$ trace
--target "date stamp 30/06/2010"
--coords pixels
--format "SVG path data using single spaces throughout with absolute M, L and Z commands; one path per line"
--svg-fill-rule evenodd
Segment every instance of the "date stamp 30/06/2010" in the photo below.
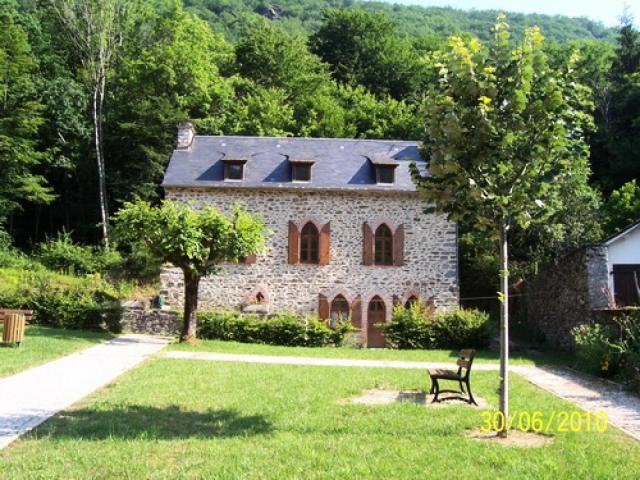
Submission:
M 482 423 L 480 430 L 485 433 L 492 431 L 499 432 L 506 430 L 517 429 L 525 432 L 530 431 L 540 433 L 595 431 L 602 433 L 608 429 L 608 420 L 606 412 L 593 413 L 577 410 L 572 411 L 554 411 L 550 412 L 532 411 L 521 411 L 506 418 L 501 411 L 485 411 L 481 413 Z

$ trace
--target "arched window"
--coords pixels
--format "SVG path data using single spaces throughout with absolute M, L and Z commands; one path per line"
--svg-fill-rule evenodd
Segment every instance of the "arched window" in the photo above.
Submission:
M 262 292 L 258 292 L 255 297 L 256 303 L 264 303 L 265 301 L 265 297 L 263 293 Z
M 393 236 L 391 231 L 386 224 L 382 224 L 375 230 L 374 249 L 374 264 L 379 265 L 393 265 Z
M 319 233 L 317 228 L 312 222 L 308 222 L 302 229 L 300 237 L 300 263 L 315 264 L 319 264 Z
M 349 315 L 349 305 L 345 297 L 341 295 L 337 295 L 331 303 L 330 315 L 332 322 L 333 322 L 339 319 L 344 320 L 348 319 Z
M 413 295 L 409 297 L 405 303 L 404 307 L 408 309 L 409 308 L 418 302 L 418 298 L 414 295 Z

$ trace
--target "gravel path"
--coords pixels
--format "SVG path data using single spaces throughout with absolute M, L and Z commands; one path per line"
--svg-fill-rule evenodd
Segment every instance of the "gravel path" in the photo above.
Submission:
M 530 382 L 557 396 L 573 403 L 582 409 L 593 414 L 603 411 L 607 413 L 608 422 L 636 439 L 640 441 L 640 398 L 625 392 L 616 384 L 584 376 L 563 369 L 529 365 L 511 365 L 510 371 L 522 376 Z M 363 367 L 413 369 L 452 368 L 453 363 L 346 359 L 282 356 L 252 355 L 205 352 L 171 351 L 164 354 L 166 358 L 212 361 L 317 366 L 346 367 Z M 500 368 L 498 364 L 474 363 L 473 370 L 496 371 Z
M 123 373 L 137 365 L 147 357 L 161 350 L 168 343 L 168 339 L 139 335 L 125 335 L 101 344 L 2 379 L 0 379 L 0 449 L 5 447 L 19 436 L 35 427 L 58 412 L 68 407 L 97 389 L 107 384 Z

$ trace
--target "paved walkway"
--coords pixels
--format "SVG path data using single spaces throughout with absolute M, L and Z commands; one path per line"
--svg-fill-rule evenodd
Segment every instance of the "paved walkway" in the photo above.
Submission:
M 603 411 L 607 413 L 609 423 L 624 431 L 640 441 L 640 398 L 624 392 L 615 384 L 580 375 L 563 369 L 528 365 L 511 365 L 509 371 L 519 374 L 532 383 L 561 398 L 568 400 L 584 410 L 594 414 Z M 365 367 L 412 369 L 451 368 L 451 363 L 347 359 L 282 356 L 251 355 L 204 352 L 172 351 L 165 353 L 165 357 L 179 359 L 232 362 L 318 366 Z M 499 369 L 499 364 L 474 363 L 473 370 L 495 371 Z
M 19 436 L 35 427 L 58 412 L 68 407 L 97 389 L 107 384 L 123 373 L 140 363 L 147 357 L 159 351 L 168 343 L 168 339 L 138 335 L 125 335 L 104 343 L 61 358 L 0 380 L 0 449 L 5 447 Z

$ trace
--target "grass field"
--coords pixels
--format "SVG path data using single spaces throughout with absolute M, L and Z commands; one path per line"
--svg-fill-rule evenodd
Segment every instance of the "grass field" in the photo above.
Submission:
M 241 354 L 255 354 L 285 356 L 302 356 L 326 358 L 341 358 L 414 361 L 455 362 L 459 352 L 454 350 L 405 350 L 383 349 L 363 349 L 348 347 L 340 347 L 336 348 L 328 347 L 288 347 L 214 340 L 201 340 L 197 345 L 181 344 L 175 343 L 169 348 L 173 350 L 228 353 Z M 569 354 L 557 353 L 542 353 L 537 354 L 513 352 L 510 355 L 510 361 L 514 364 L 545 364 L 568 365 L 572 363 L 572 358 Z M 499 353 L 485 350 L 476 352 L 476 361 L 484 363 L 499 363 Z
M 417 370 L 375 369 L 243 364 L 153 359 L 0 452 L 0 478 L 21 479 L 147 478 L 282 479 L 294 478 L 315 479 L 390 478 L 423 479 L 438 476 L 446 478 L 577 478 L 638 478 L 640 474 L 640 444 L 611 428 L 606 432 L 556 433 L 554 443 L 540 448 L 507 447 L 465 438 L 466 431 L 481 426 L 481 409 L 455 405 L 432 408 L 407 403 L 375 406 L 344 404 L 345 400 L 369 388 L 426 389 L 425 373 Z M 512 379 L 512 412 L 540 411 L 547 417 L 554 411 L 575 411 L 575 406 L 551 396 L 513 374 Z M 495 372 L 476 372 L 471 379 L 476 394 L 496 406 L 497 376 Z
M 28 325 L 25 332 L 25 339 L 20 348 L 0 343 L 0 377 L 7 376 L 67 354 L 83 349 L 110 338 L 109 334 L 76 330 L 66 330 L 42 326 Z

